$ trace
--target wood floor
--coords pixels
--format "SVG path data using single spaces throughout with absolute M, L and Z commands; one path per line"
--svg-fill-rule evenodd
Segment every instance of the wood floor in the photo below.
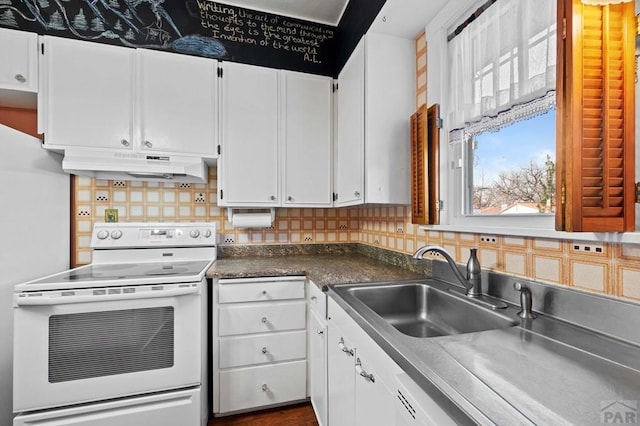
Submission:
M 208 426 L 318 426 L 313 409 L 309 403 L 304 403 L 295 405 L 267 410 L 232 416 L 216 418 L 209 420 Z

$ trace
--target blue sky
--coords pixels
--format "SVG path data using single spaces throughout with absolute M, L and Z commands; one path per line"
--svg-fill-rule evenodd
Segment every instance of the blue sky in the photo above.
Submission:
M 486 132 L 476 137 L 479 146 L 475 152 L 477 163 L 474 173 L 474 180 L 476 184 L 481 183 L 482 176 L 484 176 L 484 184 L 488 184 L 491 180 L 495 179 L 500 172 L 515 169 L 529 164 L 531 160 L 543 166 L 548 153 L 555 162 L 555 108 L 548 112 L 505 128 L 498 132 Z

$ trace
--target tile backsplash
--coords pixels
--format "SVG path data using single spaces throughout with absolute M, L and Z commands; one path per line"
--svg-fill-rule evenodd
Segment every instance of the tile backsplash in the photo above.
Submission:
M 80 176 L 74 177 L 75 197 L 74 213 L 75 237 L 75 253 L 74 265 L 91 263 L 90 237 L 94 222 L 105 222 L 105 209 L 117 209 L 119 222 L 191 222 L 200 221 L 217 223 L 221 244 L 285 244 L 308 243 L 342 243 L 359 241 L 359 208 L 335 209 L 308 209 L 288 208 L 276 209 L 276 219 L 270 228 L 233 228 L 228 221 L 226 209 L 218 207 L 216 203 L 217 190 L 216 169 L 210 168 L 208 184 L 188 184 L 97 180 Z
M 233 228 L 227 219 L 226 209 L 216 206 L 216 169 L 210 169 L 209 184 L 190 184 L 108 181 L 101 181 L 83 177 L 75 177 L 75 265 L 91 263 L 90 237 L 93 223 L 104 221 L 106 209 L 117 209 L 119 220 L 123 222 L 146 221 L 170 222 L 199 221 L 218 223 L 220 245 L 257 244 L 361 243 L 409 254 L 424 244 L 437 244 L 446 248 L 459 263 L 466 262 L 469 247 L 477 247 L 482 268 L 557 285 L 567 285 L 579 290 L 610 295 L 640 302 L 640 245 L 577 241 L 421 230 L 411 223 L 409 206 L 370 205 L 350 208 L 309 209 L 287 208 L 276 209 L 276 219 L 272 227 L 255 229 Z

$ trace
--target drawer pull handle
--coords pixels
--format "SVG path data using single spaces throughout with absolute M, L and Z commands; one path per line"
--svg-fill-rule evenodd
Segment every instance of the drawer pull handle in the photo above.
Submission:
M 263 392 L 268 392 L 269 390 L 268 386 L 266 385 L 268 384 L 262 384 L 261 388 Z
M 264 353 L 265 355 L 268 354 L 268 351 L 266 347 L 263 347 L 261 351 L 263 355 Z
M 266 317 L 262 317 L 261 322 L 265 324 L 269 321 L 267 319 Z
M 353 349 L 349 349 L 345 346 L 344 341 L 345 340 L 341 337 L 338 345 L 341 351 L 345 353 L 349 356 L 354 356 L 354 352 Z
M 360 358 L 357 358 L 355 367 L 356 369 L 357 374 L 369 381 L 373 383 L 375 383 L 375 379 L 373 374 L 371 373 L 367 373 L 362 369 Z

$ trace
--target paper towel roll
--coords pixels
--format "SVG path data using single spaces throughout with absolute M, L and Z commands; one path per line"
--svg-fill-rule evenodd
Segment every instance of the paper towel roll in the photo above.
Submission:
M 231 223 L 233 227 L 244 228 L 270 227 L 272 224 L 272 217 L 270 213 L 234 213 L 232 217 Z

